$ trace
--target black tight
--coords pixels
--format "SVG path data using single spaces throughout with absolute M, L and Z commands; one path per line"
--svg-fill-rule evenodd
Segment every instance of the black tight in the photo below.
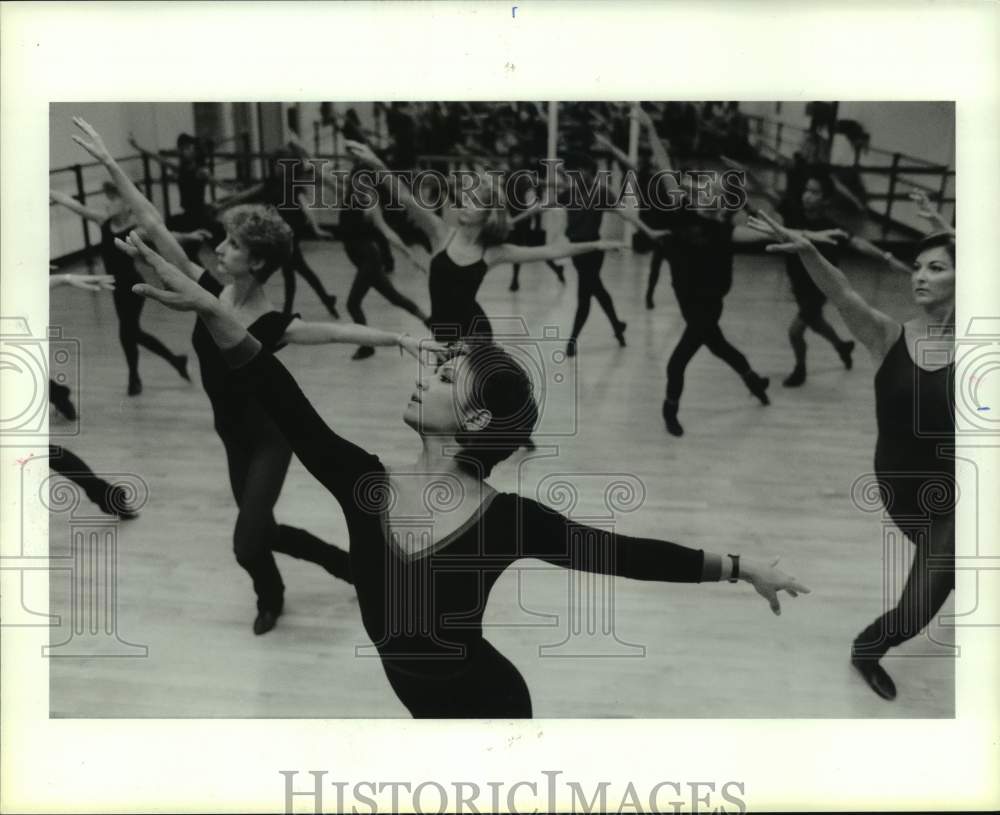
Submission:
M 646 299 L 647 305 L 651 305 L 653 301 L 653 296 L 660 277 L 661 266 L 664 259 L 664 254 L 660 245 L 657 241 L 653 247 L 650 264 L 649 274 L 646 293 Z
M 901 528 L 915 545 L 916 550 L 909 574 L 896 605 L 870 624 L 855 640 L 854 652 L 858 657 L 880 659 L 890 648 L 898 646 L 916 636 L 929 625 L 955 587 L 954 532 L 954 514 L 934 518 L 929 525 L 921 528 Z
M 703 344 L 716 356 L 723 360 L 739 375 L 745 376 L 752 370 L 746 357 L 725 338 L 718 323 L 722 310 L 722 299 L 683 302 L 681 310 L 687 325 L 668 362 L 666 370 L 667 377 L 666 398 L 674 402 L 678 402 L 683 390 L 686 367 Z
M 283 313 L 291 314 L 293 308 L 296 289 L 296 274 L 301 275 L 311 287 L 324 305 L 329 310 L 335 298 L 327 292 L 320 279 L 307 263 L 302 253 L 299 239 L 294 238 L 292 254 L 288 262 L 283 266 L 282 271 L 284 282 L 284 300 Z
M 591 298 L 596 298 L 611 323 L 616 334 L 621 326 L 611 298 L 600 278 L 600 272 L 605 253 L 598 251 L 572 257 L 572 262 L 578 273 L 578 301 L 571 334 L 572 339 L 577 339 L 589 315 Z
M 806 345 L 804 337 L 807 327 L 828 341 L 838 350 L 844 345 L 845 341 L 839 337 L 833 327 L 826 321 L 821 308 L 807 311 L 801 310 L 792 321 L 788 331 L 789 339 L 794 352 L 797 366 L 804 366 L 806 358 Z
M 172 352 L 158 339 L 142 330 L 139 321 L 145 301 L 143 297 L 134 294 L 129 290 L 121 290 L 123 284 L 119 283 L 115 290 L 113 299 L 119 322 L 119 339 L 125 355 L 131 380 L 138 379 L 138 346 L 143 347 L 164 359 L 177 369 L 180 363 L 180 358 Z
M 427 322 L 427 315 L 410 299 L 398 291 L 386 275 L 384 269 L 385 258 L 377 243 L 369 241 L 350 241 L 345 243 L 345 249 L 350 260 L 356 267 L 357 271 L 348 296 L 347 309 L 353 321 L 362 325 L 368 324 L 360 305 L 368 291 L 373 288 L 393 305 L 406 311 L 422 322 Z
M 282 611 L 284 586 L 273 555 L 277 551 L 318 564 L 341 579 L 351 582 L 348 556 L 346 552 L 321 540 L 305 530 L 276 524 L 273 509 L 279 497 L 291 458 L 291 449 L 276 430 L 270 428 L 254 441 L 243 437 L 222 438 L 226 449 L 232 491 L 239 507 L 233 540 L 235 559 L 250 575 L 257 598 L 258 610 Z

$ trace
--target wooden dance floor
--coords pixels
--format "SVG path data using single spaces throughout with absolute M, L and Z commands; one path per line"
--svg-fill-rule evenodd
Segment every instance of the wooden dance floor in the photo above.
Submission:
M 726 366 L 703 348 L 688 369 L 680 419 L 687 433 L 681 440 L 666 435 L 660 415 L 666 359 L 683 328 L 665 264 L 653 312 L 642 302 L 650 256 L 628 253 L 607 258 L 603 277 L 627 326 L 628 347 L 620 350 L 596 301 L 580 341 L 576 372 L 548 382 L 542 419 L 555 429 L 572 434 L 537 437 L 536 459 L 518 457 L 497 469 L 493 484 L 555 502 L 561 480 L 580 492 L 572 515 L 588 522 L 610 516 L 603 496 L 613 494 L 616 530 L 762 559 L 782 556 L 782 567 L 814 589 L 798 601 L 783 595 L 783 615 L 776 618 L 748 584 L 693 585 L 594 580 L 531 560 L 504 575 L 492 593 L 486 617 L 488 639 L 526 676 L 537 717 L 949 717 L 954 715 L 953 631 L 937 626 L 884 662 L 900 688 L 895 703 L 879 700 L 848 665 L 849 645 L 855 634 L 883 611 L 883 515 L 852 503 L 852 483 L 871 470 L 875 436 L 872 363 L 861 348 L 849 373 L 825 341 L 809 334 L 809 380 L 800 390 L 780 387 L 793 363 L 785 330 L 794 310 L 780 259 L 762 255 L 740 255 L 721 327 L 759 372 L 771 377 L 772 406 L 762 408 Z M 258 637 L 250 631 L 255 609 L 252 585 L 231 554 L 235 510 L 223 454 L 189 343 L 194 318 L 147 304 L 142 325 L 177 351 L 190 353 L 193 384 L 183 383 L 165 363 L 145 351 L 141 354 L 142 396 L 126 397 L 126 370 L 110 295 L 58 289 L 51 294 L 51 323 L 81 342 L 81 371 L 73 393 L 81 415 L 81 434 L 65 443 L 99 472 L 135 473 L 149 486 L 149 499 L 138 520 L 118 524 L 115 629 L 120 640 L 149 649 L 145 657 L 49 659 L 53 717 L 406 717 L 368 646 L 352 589 L 312 565 L 276 555 L 286 586 L 286 610 L 274 632 Z M 288 347 L 280 355 L 326 420 L 343 435 L 379 453 L 390 466 L 412 460 L 417 438 L 400 420 L 415 379 L 415 365 L 389 348 L 362 362 L 350 361 L 350 346 Z M 565 286 L 541 263 L 523 267 L 519 293 L 508 293 L 509 266 L 490 271 L 479 298 L 490 317 L 521 315 L 535 338 L 556 325 L 561 338 L 541 350 L 563 347 L 575 309 L 576 275 L 567 261 Z M 278 521 L 308 529 L 330 542 L 347 545 L 343 518 L 333 501 L 295 459 L 276 510 Z M 866 298 L 897 318 L 910 316 L 907 278 L 856 264 L 846 269 Z M 343 310 L 353 271 L 340 244 L 311 242 L 305 252 Z M 52 644 L 73 640 L 71 575 L 55 571 L 51 580 Z M 418 334 L 422 326 L 371 291 L 363 305 L 371 325 Z M 426 279 L 400 256 L 393 281 L 426 308 Z M 74 516 L 61 511 L 50 518 L 52 556 L 68 556 Z M 300 278 L 296 306 L 305 318 L 324 319 L 323 306 Z M 908 545 L 894 544 L 897 571 L 909 567 Z M 268 286 L 275 304 L 282 301 L 280 274 Z M 902 582 L 888 587 L 893 604 Z

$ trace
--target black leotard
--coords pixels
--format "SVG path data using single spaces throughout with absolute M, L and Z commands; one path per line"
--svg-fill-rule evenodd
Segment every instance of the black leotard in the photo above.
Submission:
M 192 344 L 198 357 L 202 383 L 212 405 L 216 429 L 221 436 L 241 435 L 249 445 L 255 435 L 262 434 L 272 437 L 270 420 L 255 404 L 238 378 L 233 377 L 220 352 L 202 321 L 198 320 L 193 331 Z M 261 316 L 248 327 L 248 331 L 267 349 L 274 351 L 282 347 L 281 340 L 290 323 L 298 316 L 272 311 Z M 220 294 L 224 287 L 207 271 L 198 280 L 201 286 L 215 296 Z
M 484 639 L 482 621 L 490 590 L 505 569 L 520 558 L 535 557 L 565 567 L 644 580 L 700 582 L 706 566 L 705 553 L 665 541 L 628 537 L 580 525 L 532 500 L 511 493 L 491 493 L 471 519 L 424 554 L 408 555 L 387 532 L 386 521 L 392 500 L 386 469 L 376 456 L 340 437 L 325 424 L 288 372 L 270 353 L 259 353 L 259 345 L 249 339 L 226 354 L 232 364 L 247 363 L 237 370 L 243 382 L 274 420 L 306 468 L 333 494 L 345 516 L 350 538 L 350 558 L 363 624 L 379 655 L 390 684 L 413 715 L 440 717 L 530 717 L 530 697 L 520 673 Z M 426 534 L 431 521 L 413 535 Z
M 125 294 L 135 297 L 139 297 L 131 293 L 131 286 L 144 282 L 136 270 L 132 258 L 115 246 L 115 238 L 124 240 L 134 227 L 129 227 L 117 232 L 113 230 L 110 217 L 101 223 L 101 257 L 106 273 L 114 277 L 115 284 L 114 297 L 118 298 Z
M 662 239 L 666 256 L 671 267 L 672 284 L 682 309 L 692 302 L 707 301 L 721 301 L 729 291 L 732 285 L 734 248 L 732 243 L 733 225 L 729 220 L 718 220 L 700 215 L 690 210 L 684 209 L 672 213 L 666 224 L 672 233 Z
M 792 253 L 785 256 L 786 273 L 797 304 L 803 316 L 808 317 L 819 312 L 823 307 L 827 298 L 811 278 L 797 253 Z M 819 231 L 839 228 L 838 224 L 822 215 L 814 219 L 808 218 L 801 206 L 784 205 L 780 210 L 787 228 Z M 822 256 L 833 265 L 839 267 L 842 251 L 840 243 L 832 245 L 819 242 L 816 246 Z
M 955 498 L 954 460 L 940 453 L 939 446 L 954 445 L 954 404 L 952 392 L 955 363 L 933 371 L 924 370 L 914 363 L 909 352 L 904 329 L 886 356 L 875 376 L 876 410 L 878 433 L 875 455 L 875 468 L 886 508 L 893 520 L 907 533 L 907 524 L 952 512 Z
M 429 289 L 431 305 L 430 323 L 435 339 L 442 341 L 472 337 L 487 339 L 492 337 L 492 328 L 485 313 L 476 301 L 476 295 L 488 270 L 486 262 L 482 258 L 471 264 L 459 266 L 447 255 L 447 248 L 451 241 L 450 237 L 448 243 L 431 260 L 429 270 Z

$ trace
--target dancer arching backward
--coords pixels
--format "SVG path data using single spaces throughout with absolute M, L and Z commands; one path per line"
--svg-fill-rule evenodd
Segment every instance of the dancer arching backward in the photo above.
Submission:
M 828 262 L 835 266 L 839 265 L 843 248 L 849 247 L 861 254 L 887 263 L 891 268 L 910 274 L 910 267 L 865 239 L 847 234 L 827 213 L 835 191 L 833 177 L 825 168 L 813 166 L 800 170 L 796 183 L 788 182 L 790 193 L 778 204 L 778 211 L 786 227 L 811 233 L 828 232 L 838 234 L 838 240 L 834 243 L 817 246 Z M 786 256 L 786 271 L 798 310 L 788 330 L 789 339 L 795 356 L 795 366 L 790 375 L 783 380 L 784 387 L 799 387 L 806 381 L 806 351 L 805 332 L 807 327 L 829 342 L 834 347 L 846 369 L 851 369 L 854 342 L 840 338 L 833 327 L 825 319 L 822 311 L 827 298 L 813 282 L 796 253 Z M 730 160 L 729 164 L 745 172 L 745 168 Z M 800 190 L 798 199 L 792 190 Z
M 301 241 L 310 237 L 326 239 L 332 237 L 331 233 L 319 224 L 309 205 L 309 199 L 302 187 L 309 174 L 304 171 L 305 156 L 293 142 L 273 153 L 269 176 L 264 180 L 219 202 L 216 206 L 221 216 L 225 209 L 244 203 L 260 203 L 275 208 L 293 231 L 293 252 L 281 268 L 284 284 L 284 298 L 283 313 L 292 314 L 296 289 L 296 273 L 304 278 L 332 317 L 339 320 L 339 313 L 336 307 L 337 297 L 327 292 L 321 280 L 305 259 L 301 247 Z
M 423 207 L 404 183 L 398 184 L 399 199 L 411 219 L 428 237 L 432 248 L 429 278 L 431 307 L 430 326 L 436 339 L 444 341 L 473 337 L 485 340 L 492 338 L 492 326 L 475 298 L 487 271 L 500 264 L 564 258 L 588 252 L 622 248 L 623 243 L 611 241 L 527 247 L 504 243 L 508 226 L 502 193 L 495 185 L 485 181 L 476 190 L 457 193 L 457 228 L 452 228 L 431 209 Z M 345 141 L 346 148 L 369 168 L 385 171 L 386 165 L 365 145 Z
M 350 582 L 350 571 L 346 554 L 303 530 L 277 524 L 273 514 L 291 458 L 291 448 L 276 426 L 230 375 L 203 322 L 196 323 L 192 342 L 198 355 L 203 385 L 212 405 L 215 426 L 226 451 L 231 485 L 239 510 L 234 533 L 234 549 L 237 561 L 250 575 L 257 598 L 257 614 L 252 628 L 257 635 L 272 630 L 283 609 L 284 586 L 273 556 L 275 551 L 322 564 L 331 573 Z M 345 343 L 415 347 L 415 340 L 366 327 L 307 322 L 275 310 L 264 293 L 263 284 L 288 258 L 292 250 L 291 230 L 274 210 L 257 205 L 243 205 L 229 210 L 225 216 L 226 240 L 216 249 L 219 270 L 233 281 L 225 286 L 189 260 L 166 227 L 155 207 L 147 201 L 114 161 L 97 132 L 78 117 L 74 120 L 88 138 L 73 138 L 107 168 L 142 227 L 169 259 L 202 289 L 229 304 L 242 325 L 272 352 L 287 344 Z M 119 240 L 118 247 L 135 259 L 136 250 Z
M 954 588 L 954 451 L 954 411 L 953 396 L 954 360 L 955 238 L 950 234 L 932 235 L 918 245 L 911 278 L 914 300 L 921 313 L 902 325 L 869 305 L 855 292 L 842 272 L 826 261 L 812 242 L 789 231 L 764 214 L 760 216 L 782 243 L 768 247 L 772 251 L 797 252 L 813 280 L 836 306 L 853 335 L 869 350 L 876 364 L 875 389 L 878 436 L 873 460 L 882 498 L 889 516 L 917 548 L 911 570 L 897 605 L 862 631 L 852 644 L 851 661 L 872 689 L 885 700 L 896 697 L 896 686 L 879 661 L 889 650 L 916 636 L 930 623 Z M 945 366 L 923 367 L 929 352 L 952 361 Z
M 187 356 L 173 353 L 158 339 L 142 330 L 139 319 L 145 302 L 131 291 L 132 286 L 143 281 L 131 259 L 117 250 L 114 244 L 115 238 L 125 236 L 134 226 L 136 218 L 116 185 L 109 182 L 102 185 L 107 201 L 106 214 L 82 204 L 65 194 L 50 190 L 50 201 L 65 207 L 81 217 L 101 225 L 101 254 L 105 271 L 113 277 L 115 282 L 113 300 L 119 323 L 119 340 L 125 356 L 128 369 L 127 395 L 134 396 L 142 393 L 142 384 L 139 374 L 139 345 L 164 359 L 186 380 L 190 381 L 187 369 Z M 204 233 L 178 234 L 185 241 L 199 241 L 204 237 Z
M 496 492 L 484 481 L 494 466 L 528 442 L 538 416 L 528 374 L 506 351 L 490 342 L 462 343 L 458 355 L 422 372 L 402 418 L 420 435 L 422 448 L 411 468 L 389 471 L 376 456 L 341 437 L 325 424 L 288 372 L 236 318 L 231 307 L 198 286 L 134 237 L 129 238 L 160 274 L 164 290 L 140 287 L 140 291 L 174 309 L 196 311 L 235 370 L 242 387 L 270 414 L 308 470 L 331 492 L 348 520 L 352 572 L 365 630 L 377 649 L 390 685 L 414 717 L 507 718 L 532 716 L 531 698 L 523 676 L 484 637 L 482 623 L 489 592 L 506 567 L 524 557 L 537 557 L 559 566 L 637 579 L 676 582 L 747 580 L 779 614 L 779 590 L 794 596 L 809 589 L 775 567 L 726 558 L 660 540 L 634 538 L 580 525 L 543 505 L 516 494 Z M 459 499 L 445 512 L 433 510 L 432 531 L 419 537 L 407 532 L 403 519 L 427 513 L 427 490 L 444 485 Z
M 93 503 L 103 512 L 127 520 L 137 517 L 138 512 L 130 503 L 126 489 L 119 484 L 113 484 L 96 475 L 84 461 L 66 448 L 50 444 L 48 461 L 51 469 L 79 486 Z M 111 290 L 115 287 L 114 278 L 110 275 L 55 274 L 49 276 L 49 287 L 53 288 L 67 285 L 87 291 Z M 76 410 L 69 398 L 69 388 L 49 379 L 49 400 L 68 420 L 76 419 Z

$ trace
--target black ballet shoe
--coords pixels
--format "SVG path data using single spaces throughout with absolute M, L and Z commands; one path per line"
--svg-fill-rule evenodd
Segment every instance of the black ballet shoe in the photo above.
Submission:
M 852 654 L 851 663 L 872 690 L 880 697 L 888 701 L 895 700 L 897 693 L 896 686 L 889 675 L 876 659 L 862 657 Z
M 519 291 L 519 285 L 518 281 L 514 280 L 509 285 L 509 292 L 515 292 Z
M 621 320 L 617 325 L 615 329 L 614 335 L 620 346 L 621 347 L 626 347 L 626 343 L 624 333 L 627 327 L 627 323 Z
M 72 422 L 77 418 L 77 412 L 75 407 L 69 397 L 70 392 L 69 387 L 58 391 L 54 394 L 50 394 L 50 400 L 59 413 Z
M 805 366 L 801 366 L 797 365 L 791 374 L 784 379 L 782 383 L 784 387 L 798 387 L 804 384 L 806 380 L 806 371 Z
M 129 396 L 134 396 L 142 394 L 142 383 L 138 376 L 134 376 L 129 379 L 127 392 Z
M 577 349 L 576 348 L 576 340 L 571 338 L 567 343 L 566 352 L 565 352 L 567 357 L 575 357 Z
M 340 319 L 340 315 L 336 306 L 337 298 L 335 295 L 329 295 L 323 299 L 323 304 L 334 319 Z
M 359 346 L 352 356 L 351 360 L 363 360 L 375 355 L 375 348 L 371 346 Z
M 845 341 L 838 346 L 837 351 L 844 365 L 846 370 L 851 370 L 853 365 L 852 354 L 856 344 L 852 341 Z
M 261 635 L 270 631 L 276 627 L 277 621 L 281 613 L 280 609 L 277 611 L 265 609 L 259 611 L 253 623 L 253 631 L 255 635 Z
M 138 510 L 131 505 L 125 488 L 120 485 L 108 485 L 101 493 L 95 502 L 102 512 L 109 515 L 115 516 L 122 520 L 130 520 L 138 517 Z
M 189 382 L 191 381 L 187 367 L 188 359 L 187 355 L 178 355 L 175 361 L 175 367 L 179 375 L 185 380 Z
M 765 390 L 769 387 L 769 378 L 765 377 L 761 377 L 753 371 L 749 371 L 743 378 L 745 383 L 752 394 L 765 406 L 771 404 Z
M 675 437 L 683 437 L 684 431 L 677 418 L 679 405 L 678 403 L 668 399 L 665 399 L 662 406 L 662 415 L 668 432 Z

